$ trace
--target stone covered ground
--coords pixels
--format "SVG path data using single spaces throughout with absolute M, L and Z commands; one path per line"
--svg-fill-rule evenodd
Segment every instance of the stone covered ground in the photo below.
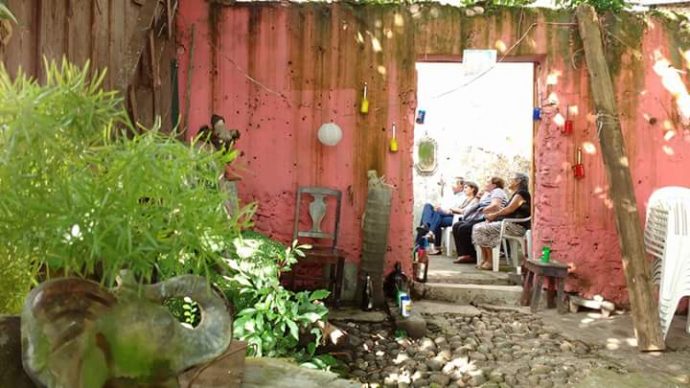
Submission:
M 333 322 L 348 331 L 350 348 L 335 354 L 347 365 L 347 377 L 357 379 L 366 386 L 415 387 L 477 386 L 488 387 L 547 387 L 573 385 L 595 369 L 607 369 L 617 374 L 625 372 L 621 367 L 601 356 L 598 351 L 581 341 L 566 339 L 543 323 L 539 316 L 508 309 L 495 311 L 484 309 L 475 310 L 473 314 L 443 313 L 424 316 L 428 326 L 427 336 L 417 340 L 401 337 L 396 338 L 393 328 L 388 320 L 367 323 L 363 322 L 339 321 Z

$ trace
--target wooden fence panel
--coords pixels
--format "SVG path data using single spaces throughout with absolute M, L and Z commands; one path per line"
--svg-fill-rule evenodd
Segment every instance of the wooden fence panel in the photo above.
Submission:
M 36 55 L 37 51 L 35 45 L 37 30 L 37 21 L 36 0 L 16 1 L 10 1 L 10 7 L 13 11 L 19 23 L 13 26 L 12 36 L 7 47 L 0 46 L 0 56 L 4 59 L 3 61 L 11 76 L 15 77 L 20 66 L 24 72 L 29 74 L 33 74 L 40 64 Z
M 43 58 L 60 61 L 63 56 L 80 67 L 90 60 L 93 71 L 108 69 L 104 84 L 105 89 L 117 88 L 116 79 L 122 66 L 127 45 L 133 33 L 141 6 L 136 0 L 9 0 L 7 4 L 18 20 L 7 45 L 0 44 L 0 59 L 7 69 L 11 77 L 16 77 L 19 68 L 40 81 L 44 81 Z M 161 115 L 164 130 L 169 130 L 172 121 L 169 116 L 173 89 L 171 84 L 170 62 L 176 56 L 174 39 L 169 38 L 166 27 L 142 39 L 143 54 L 133 80 L 122 91 L 124 96 L 136 102 L 137 117 L 145 127 L 151 127 L 157 115 Z M 155 25 L 162 26 L 168 19 L 166 2 L 160 2 Z M 127 96 L 128 89 L 132 89 L 133 93 Z
M 67 0 L 67 16 L 66 20 L 67 36 L 67 56 L 75 65 L 82 66 L 91 59 L 91 42 L 92 38 L 91 29 L 92 14 L 91 10 L 93 5 L 91 0 Z

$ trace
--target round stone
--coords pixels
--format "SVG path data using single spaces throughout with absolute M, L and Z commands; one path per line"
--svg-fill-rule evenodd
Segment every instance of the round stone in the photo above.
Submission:
M 504 382 L 504 375 L 502 372 L 494 370 L 490 373 L 489 373 L 488 377 L 489 381 L 495 382 L 499 383 Z
M 363 370 L 359 369 L 356 369 L 350 373 L 357 378 L 363 378 L 367 376 L 367 372 Z
M 432 383 L 434 383 L 439 385 L 443 387 L 443 386 L 447 386 L 450 382 L 450 377 L 442 373 L 432 373 L 432 374 L 429 380 Z
M 447 361 L 451 359 L 452 355 L 451 351 L 447 349 L 446 349 L 439 351 L 438 355 L 435 357 L 443 361 Z
M 485 354 L 477 352 L 474 352 L 469 354 L 469 357 L 471 360 L 484 361 L 488 360 L 488 358 Z
M 420 340 L 419 345 L 419 349 L 424 350 L 434 350 L 436 349 L 436 345 L 433 340 L 430 339 L 425 337 Z
M 439 345 L 447 343 L 447 339 L 446 338 L 442 336 L 437 336 L 439 337 L 434 338 L 434 343 L 437 345 Z
M 531 369 L 531 373 L 537 375 L 543 375 L 548 374 L 552 371 L 552 367 L 545 365 L 536 365 Z
M 518 384 L 518 381 L 514 375 L 507 375 L 503 378 L 505 379 L 505 383 L 509 386 L 514 386 Z
M 554 387 L 554 383 L 552 381 L 545 379 L 541 379 L 540 382 L 540 387 L 546 388 L 550 388 Z
M 480 372 L 478 373 L 471 373 L 469 383 L 473 386 L 479 386 L 485 383 L 486 381 L 486 377 Z
M 427 360 L 426 364 L 430 371 L 440 371 L 444 365 L 442 361 L 436 358 L 432 358 L 434 359 Z

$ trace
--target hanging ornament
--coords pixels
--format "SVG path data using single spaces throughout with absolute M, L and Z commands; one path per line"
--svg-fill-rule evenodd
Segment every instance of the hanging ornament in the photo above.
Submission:
M 331 122 L 329 123 L 325 123 L 319 128 L 317 136 L 320 142 L 325 145 L 330 146 L 334 146 L 340 142 L 342 138 L 342 129 L 336 124 Z
M 540 107 L 534 107 L 533 109 L 532 116 L 534 121 L 538 121 L 542 119 L 541 118 L 542 111 Z
M 366 82 L 364 83 L 363 96 L 361 101 L 360 112 L 360 113 L 365 114 L 367 114 L 369 110 L 369 101 L 367 96 L 368 92 L 368 86 Z
M 392 128 L 392 138 L 390 139 L 389 148 L 391 152 L 397 152 L 398 150 L 398 145 L 396 135 L 396 125 L 397 124 L 393 123 Z
M 578 147 L 576 153 L 576 161 L 575 165 L 571 168 L 573 169 L 573 174 L 576 179 L 580 179 L 585 177 L 585 171 L 584 166 L 582 162 L 582 151 L 581 147 Z
M 573 121 L 569 118 L 570 112 L 570 106 L 567 106 L 566 111 L 565 121 L 563 126 L 561 127 L 561 131 L 563 135 L 568 135 L 572 134 L 573 130 Z
M 426 111 L 424 110 L 419 110 L 418 113 L 416 120 L 416 123 L 421 125 L 424 124 Z

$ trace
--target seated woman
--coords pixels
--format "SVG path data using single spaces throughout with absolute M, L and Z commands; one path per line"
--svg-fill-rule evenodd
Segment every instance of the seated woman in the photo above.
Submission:
M 478 267 L 487 270 L 492 269 L 492 248 L 500 244 L 500 238 L 501 220 L 507 218 L 512 218 L 517 219 L 530 217 L 531 211 L 531 197 L 529 191 L 529 179 L 527 175 L 520 173 L 516 173 L 509 183 L 509 188 L 513 193 L 511 199 L 506 207 L 496 211 L 485 214 L 486 222 L 474 225 L 472 232 L 472 239 L 475 244 L 481 247 L 483 261 Z M 518 223 L 506 222 L 504 233 L 513 236 L 521 236 L 525 234 L 526 230 L 530 228 L 530 220 Z
M 484 214 L 500 210 L 507 202 L 507 196 L 503 190 L 504 184 L 503 179 L 496 177 L 492 177 L 487 183 L 484 190 L 484 194 L 477 204 L 466 209 L 463 219 L 453 225 L 453 234 L 455 241 L 457 251 L 459 256 L 453 263 L 473 263 L 476 259 L 476 253 L 472 241 L 472 227 L 478 223 L 484 221 Z
M 479 202 L 479 195 L 478 197 L 479 189 L 476 183 L 470 181 L 466 181 L 463 188 L 466 199 L 463 203 L 460 208 L 456 209 L 451 209 L 454 213 L 459 215 L 461 220 L 465 213 Z

